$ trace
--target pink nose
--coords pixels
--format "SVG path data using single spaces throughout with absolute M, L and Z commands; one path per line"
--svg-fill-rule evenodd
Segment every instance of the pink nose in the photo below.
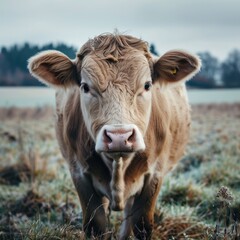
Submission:
M 101 129 L 97 135 L 96 139 L 96 143 L 95 150 L 99 153 L 106 152 L 110 154 L 111 153 L 122 152 L 133 152 L 142 151 L 145 149 L 145 145 L 143 137 L 140 131 L 136 125 L 132 124 L 114 124 L 110 125 L 104 125 Z
M 113 152 L 117 152 L 121 151 L 122 152 L 126 152 L 133 151 L 133 147 L 135 143 L 136 140 L 135 135 L 135 131 L 134 129 L 126 130 L 122 129 L 112 130 L 107 130 L 107 128 L 104 132 L 103 140 L 107 147 L 108 151 Z

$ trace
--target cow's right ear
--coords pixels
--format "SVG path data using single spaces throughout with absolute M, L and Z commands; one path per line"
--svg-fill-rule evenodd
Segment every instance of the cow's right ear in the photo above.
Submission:
M 63 87 L 65 88 L 69 86 L 78 84 L 78 80 L 77 69 L 75 63 L 65 55 L 59 51 L 55 51 L 51 50 L 52 51 L 44 51 L 30 58 L 28 61 L 29 62 L 28 67 L 30 73 L 40 81 L 47 85 L 55 87 Z

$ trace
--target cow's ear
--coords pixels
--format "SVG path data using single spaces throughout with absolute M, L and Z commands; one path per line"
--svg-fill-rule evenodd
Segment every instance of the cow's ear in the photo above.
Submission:
M 75 63 L 62 53 L 58 51 L 55 51 L 44 51 L 34 56 L 29 59 L 28 69 L 32 75 L 45 84 L 55 87 L 63 87 L 65 88 L 69 86 L 78 84 L 77 69 Z
M 169 51 L 159 58 L 154 64 L 153 71 L 153 82 L 159 81 L 160 84 L 165 86 L 169 86 L 183 82 L 190 79 L 191 78 L 199 71 L 201 66 L 201 62 L 198 56 L 190 54 L 186 52 L 182 51 Z

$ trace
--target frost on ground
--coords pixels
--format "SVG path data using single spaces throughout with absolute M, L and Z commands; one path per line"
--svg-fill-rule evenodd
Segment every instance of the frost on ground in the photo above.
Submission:
M 192 110 L 192 128 L 190 140 L 185 156 L 174 170 L 165 179 L 159 198 L 155 214 L 155 225 L 152 239 L 240 239 L 240 120 L 240 104 L 222 104 L 220 105 L 193 105 Z M 33 109 L 5 108 L 0 109 L 0 239 L 83 239 L 84 235 L 81 229 L 82 217 L 78 198 L 70 178 L 67 166 L 61 155 L 55 138 L 52 109 L 47 107 Z M 112 225 L 108 226 L 114 237 L 122 220 L 122 216 L 114 213 L 111 218 Z

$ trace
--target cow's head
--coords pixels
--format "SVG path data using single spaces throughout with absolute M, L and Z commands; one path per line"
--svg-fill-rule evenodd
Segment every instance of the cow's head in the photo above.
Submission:
M 71 60 L 65 55 L 57 51 L 45 51 L 31 58 L 29 62 L 29 68 L 31 73 L 45 84 L 60 88 L 79 87 L 80 95 L 81 109 L 85 123 L 89 133 L 94 141 L 96 151 L 114 159 L 117 158 L 131 155 L 135 152 L 145 150 L 144 137 L 148 127 L 151 111 L 153 84 L 157 83 L 164 88 L 183 82 L 192 77 L 200 69 L 200 62 L 197 57 L 182 51 L 170 51 L 154 61 L 150 54 L 146 43 L 141 40 L 129 36 L 117 35 L 101 35 L 87 42 L 80 50 L 75 60 Z

